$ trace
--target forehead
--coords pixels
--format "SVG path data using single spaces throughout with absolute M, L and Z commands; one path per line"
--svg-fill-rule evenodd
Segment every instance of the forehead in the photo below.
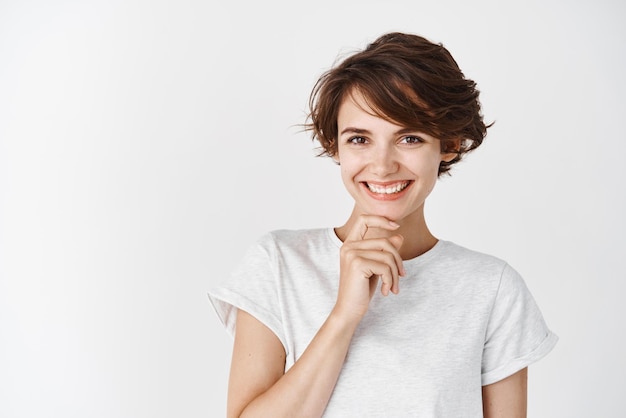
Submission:
M 355 128 L 361 128 L 366 126 L 377 127 L 387 127 L 395 129 L 402 128 L 403 126 L 391 120 L 373 106 L 367 98 L 357 89 L 353 89 L 345 95 L 339 107 L 337 117 L 337 125 L 340 132 L 348 126 Z

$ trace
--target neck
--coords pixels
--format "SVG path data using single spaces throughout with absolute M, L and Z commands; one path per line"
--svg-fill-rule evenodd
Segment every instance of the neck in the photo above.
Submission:
M 403 243 L 399 251 L 401 257 L 405 260 L 419 256 L 432 248 L 438 241 L 436 237 L 432 235 L 425 221 L 422 205 L 421 210 L 402 220 L 396 221 L 400 226 L 396 231 L 389 231 L 378 228 L 369 228 L 364 238 L 385 238 L 394 235 L 402 235 L 404 239 Z M 351 215 L 347 221 L 343 226 L 335 228 L 336 235 L 343 241 L 345 240 L 360 214 L 355 207 Z

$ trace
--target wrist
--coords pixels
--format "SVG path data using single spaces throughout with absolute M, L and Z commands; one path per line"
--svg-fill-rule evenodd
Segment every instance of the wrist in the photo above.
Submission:
M 337 304 L 334 307 L 328 317 L 328 322 L 332 323 L 335 326 L 341 328 L 343 332 L 354 333 L 354 332 L 361 321 L 363 316 L 362 314 L 353 311 L 349 309 L 346 309 Z

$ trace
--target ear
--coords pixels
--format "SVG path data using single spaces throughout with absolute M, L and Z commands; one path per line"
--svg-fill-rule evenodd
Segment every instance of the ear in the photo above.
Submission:
M 441 147 L 442 161 L 449 162 L 456 158 L 460 151 L 461 145 L 461 139 L 454 139 L 450 140 L 446 140 L 443 142 Z

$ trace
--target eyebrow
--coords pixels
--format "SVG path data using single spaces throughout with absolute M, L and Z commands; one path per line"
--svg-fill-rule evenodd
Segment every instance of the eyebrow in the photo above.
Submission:
M 370 130 L 353 127 L 346 127 L 340 132 L 340 136 L 345 135 L 343 134 L 349 133 L 356 134 L 371 135 L 371 134 Z M 415 133 L 420 132 L 419 130 L 412 128 L 402 128 L 395 132 L 394 131 L 394 135 L 400 135 L 408 133 Z
M 347 127 L 341 131 L 340 135 L 343 135 L 347 133 L 358 134 L 371 134 L 371 132 L 365 129 L 363 129 L 352 127 Z

